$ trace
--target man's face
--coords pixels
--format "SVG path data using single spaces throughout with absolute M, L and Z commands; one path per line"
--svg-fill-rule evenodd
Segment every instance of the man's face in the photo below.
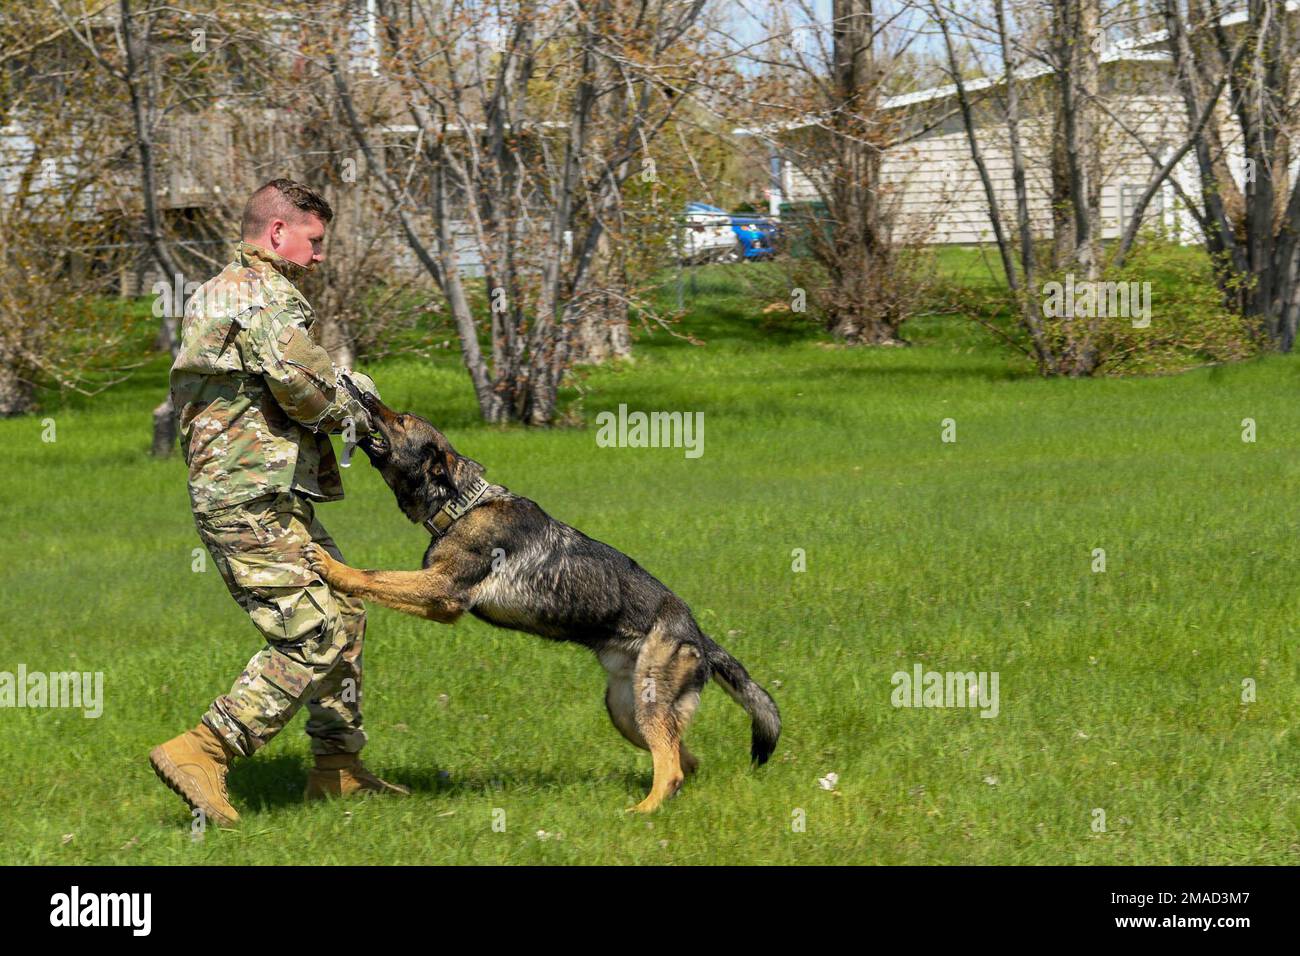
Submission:
M 312 213 L 304 213 L 300 216 L 288 221 L 279 219 L 273 220 L 270 226 L 271 249 L 283 258 L 309 269 L 324 260 L 323 247 L 326 226 L 319 217 Z

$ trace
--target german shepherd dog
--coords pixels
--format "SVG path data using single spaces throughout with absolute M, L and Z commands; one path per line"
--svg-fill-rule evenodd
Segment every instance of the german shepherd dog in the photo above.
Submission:
M 419 416 L 396 413 L 368 393 L 358 393 L 373 422 L 373 433 L 357 442 L 395 494 L 399 507 L 412 522 L 424 524 L 434 536 L 418 571 L 357 570 L 342 564 L 314 545 L 306 555 L 313 570 L 337 590 L 405 612 L 449 625 L 466 612 L 497 626 L 584 645 L 594 651 L 608 675 L 604 704 L 615 727 L 629 742 L 653 754 L 653 784 L 649 795 L 630 811 L 651 812 L 672 795 L 699 764 L 682 739 L 710 676 L 751 716 L 751 756 L 756 765 L 764 763 L 776 747 L 781 725 L 776 704 L 736 659 L 701 631 L 685 602 L 625 554 L 550 517 L 536 503 L 482 479 L 483 465 L 457 453 L 440 431 Z

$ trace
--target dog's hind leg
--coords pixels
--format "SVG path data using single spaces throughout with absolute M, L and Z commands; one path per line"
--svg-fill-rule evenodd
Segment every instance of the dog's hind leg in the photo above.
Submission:
M 688 750 L 684 741 L 679 741 L 680 762 L 685 775 L 689 776 L 693 774 L 698 770 L 699 764 L 699 759 Z M 698 703 L 698 692 L 696 698 Z
M 632 663 L 630 659 L 625 673 L 610 668 L 605 696 L 605 704 L 612 723 L 624 738 L 638 748 L 649 751 L 650 747 L 638 728 L 636 721 L 636 688 L 633 682 Z M 685 742 L 679 738 L 679 760 L 684 775 L 688 776 L 696 772 L 700 761 L 687 748 Z M 685 711 L 685 701 L 679 701 L 676 706 L 678 726 L 684 728 L 690 717 L 690 713 Z M 694 700 L 689 706 L 692 711 L 699 695 L 695 691 Z M 651 685 L 647 685 L 645 690 L 648 694 Z
M 697 761 L 682 746 L 682 738 L 698 704 L 700 691 L 708 677 L 708 669 L 698 648 L 670 634 L 669 630 L 677 622 L 661 618 L 652 629 L 638 657 L 634 677 L 636 726 L 650 749 L 654 764 L 654 777 L 651 791 L 644 800 L 633 809 L 638 812 L 651 812 L 681 787 L 687 767 L 693 769 Z
M 637 726 L 635 712 L 636 691 L 633 683 L 636 658 L 622 650 L 610 648 L 600 652 L 599 658 L 607 673 L 607 686 L 605 696 L 605 705 L 612 723 L 624 738 L 638 748 L 649 751 L 650 747 Z

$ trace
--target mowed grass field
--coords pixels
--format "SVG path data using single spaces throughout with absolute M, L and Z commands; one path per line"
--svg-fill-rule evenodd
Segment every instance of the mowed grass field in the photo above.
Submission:
M 67 710 L 0 709 L 0 863 L 237 864 L 645 863 L 1090 864 L 1300 863 L 1300 699 L 1295 504 L 1300 481 L 1300 361 L 1283 357 L 1159 378 L 1047 382 L 959 317 L 919 319 L 905 329 L 915 348 L 836 348 L 813 330 L 761 328 L 765 299 L 747 291 L 735 267 L 700 274 L 685 324 L 703 347 L 660 335 L 638 341 L 635 363 L 584 377 L 586 427 L 533 431 L 480 425 L 458 356 L 369 367 L 389 403 L 430 417 L 496 481 L 538 501 L 551 515 L 627 552 L 690 603 L 702 627 L 738 657 L 779 702 L 785 730 L 771 764 L 749 768 L 747 716 L 714 685 L 707 689 L 687 739 L 703 765 L 678 796 L 651 818 L 625 813 L 649 789 L 651 760 L 615 732 L 603 708 L 604 673 L 588 652 L 467 619 L 450 628 L 372 607 L 365 655 L 367 764 L 416 791 L 413 797 L 304 805 L 305 714 L 229 779 L 243 827 L 191 840 L 189 812 L 148 768 L 148 749 L 195 723 L 261 644 L 213 568 L 196 574 L 183 463 L 148 458 L 150 415 L 166 380 L 162 362 L 102 396 L 1 423 L 0 671 L 103 671 L 105 707 L 98 720 Z M 354 566 L 415 569 L 429 538 L 400 514 L 389 492 L 361 455 L 344 475 L 349 497 L 318 512 Z M 704 451 L 596 447 L 595 415 L 619 407 L 705 413 Z M 894 708 L 892 674 L 924 670 L 998 672 L 1000 710 Z M 57 441 L 42 443 L 42 418 L 55 418 Z M 943 420 L 955 421 L 957 441 L 941 442 Z M 1256 422 L 1257 441 L 1242 442 L 1244 418 Z M 1105 549 L 1106 571 L 1093 572 L 1096 548 Z

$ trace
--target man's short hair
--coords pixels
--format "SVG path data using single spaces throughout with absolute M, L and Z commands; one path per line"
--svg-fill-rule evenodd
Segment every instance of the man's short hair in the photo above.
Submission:
M 273 219 L 296 220 L 301 221 L 304 214 L 314 214 L 327 224 L 332 220 L 334 213 L 328 202 L 317 192 L 305 184 L 284 178 L 277 178 L 267 183 L 254 192 L 244 208 L 241 226 L 241 235 L 245 238 L 260 235 Z

